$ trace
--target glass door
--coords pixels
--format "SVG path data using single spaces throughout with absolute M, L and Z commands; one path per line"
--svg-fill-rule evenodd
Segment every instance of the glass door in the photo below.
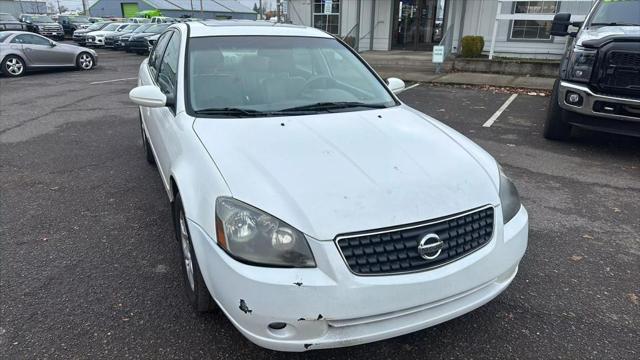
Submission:
M 395 0 L 394 13 L 394 27 L 392 43 L 392 47 L 395 49 L 431 51 L 434 42 L 434 37 L 437 35 L 435 31 L 436 23 L 436 11 L 438 0 Z

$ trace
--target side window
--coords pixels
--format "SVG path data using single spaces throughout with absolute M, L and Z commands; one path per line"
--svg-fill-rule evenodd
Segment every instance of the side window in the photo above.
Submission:
M 161 58 L 167 43 L 172 34 L 172 31 L 163 34 L 159 37 L 153 50 L 150 54 L 148 63 L 152 74 L 153 78 L 156 78 L 159 68 Z
M 178 33 L 174 33 L 168 43 L 160 64 L 158 78 L 158 82 L 161 89 L 165 94 L 175 94 L 177 83 L 177 78 L 179 62 L 180 42 L 180 37 Z
M 17 36 L 12 39 L 11 43 L 25 44 L 38 45 L 49 45 L 50 41 L 48 39 L 35 35 L 27 34 L 23 34 Z

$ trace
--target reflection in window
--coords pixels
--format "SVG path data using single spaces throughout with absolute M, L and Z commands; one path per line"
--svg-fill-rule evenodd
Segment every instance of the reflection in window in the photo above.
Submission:
M 550 32 L 552 21 L 542 20 L 513 20 L 511 30 L 510 39 L 515 40 L 550 40 L 551 38 Z M 516 14 L 554 14 L 558 12 L 560 2 L 555 0 L 542 0 L 538 1 L 531 1 L 517 2 L 514 4 L 513 11 Z
M 339 34 L 340 20 L 340 0 L 314 0 L 313 15 L 313 25 L 314 27 L 335 35 Z

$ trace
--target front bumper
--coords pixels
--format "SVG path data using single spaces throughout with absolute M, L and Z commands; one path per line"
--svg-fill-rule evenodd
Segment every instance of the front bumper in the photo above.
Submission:
M 64 31 L 47 31 L 39 30 L 38 33 L 40 35 L 47 37 L 57 38 L 64 37 Z
M 105 39 L 103 38 L 87 38 L 85 42 L 86 46 L 103 47 L 104 45 Z
M 559 95 L 558 97 L 559 105 L 564 109 L 584 115 L 620 120 L 636 122 L 640 123 L 640 99 L 636 98 L 612 96 L 604 95 L 595 93 L 585 85 L 581 85 L 565 81 L 561 81 L 559 88 Z M 567 102 L 566 98 L 568 92 L 579 94 L 583 100 L 581 104 L 577 105 L 573 105 Z M 622 108 L 635 108 L 639 112 L 635 116 L 623 111 L 617 111 Z
M 358 276 L 351 273 L 338 251 L 334 241 L 309 240 L 318 268 L 291 269 L 256 267 L 240 263 L 230 257 L 194 222 L 189 222 L 190 231 L 203 276 L 208 287 L 217 303 L 238 330 L 253 342 L 266 348 L 283 351 L 299 351 L 355 345 L 390 338 L 423 329 L 462 315 L 488 302 L 503 291 L 515 277 L 519 263 L 526 249 L 528 238 L 528 215 L 523 206 L 517 215 L 505 226 L 497 215 L 495 235 L 488 244 L 472 254 L 440 268 L 416 273 L 381 276 Z M 283 329 L 275 330 L 267 326 L 275 321 L 288 324 Z M 495 214 L 502 214 L 498 206 Z

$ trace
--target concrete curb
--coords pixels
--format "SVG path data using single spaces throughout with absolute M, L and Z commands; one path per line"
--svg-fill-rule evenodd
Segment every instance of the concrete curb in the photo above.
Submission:
M 408 71 L 393 72 L 386 70 L 382 70 L 378 72 L 383 78 L 396 77 L 403 79 L 404 81 L 464 85 L 485 85 L 503 87 L 526 88 L 540 90 L 552 90 L 555 78 L 549 77 L 539 77 L 480 73 L 471 73 L 465 72 L 442 74 L 428 74 L 421 72 L 406 72 Z

